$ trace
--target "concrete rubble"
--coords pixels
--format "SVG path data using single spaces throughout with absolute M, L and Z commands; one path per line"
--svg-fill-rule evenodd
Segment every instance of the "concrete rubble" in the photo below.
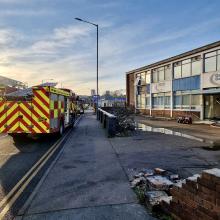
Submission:
M 179 175 L 175 174 L 172 173 L 160 168 L 155 168 L 154 170 L 152 169 L 144 168 L 139 171 L 136 169 L 131 169 L 128 171 L 129 175 L 129 179 L 131 184 L 131 188 L 133 188 L 140 198 L 140 194 L 141 196 L 142 203 L 145 203 L 149 208 L 153 208 L 155 206 L 159 205 L 159 203 L 163 200 L 167 202 L 168 202 L 172 199 L 169 195 L 169 191 L 171 187 L 179 181 Z M 144 194 L 144 199 L 143 197 Z
M 151 176 L 146 178 L 149 189 L 164 190 L 169 190 L 169 189 L 173 184 L 173 182 L 172 182 L 166 177 L 158 175 L 154 175 L 156 176 Z
M 169 202 L 172 198 L 171 196 L 167 196 L 169 195 L 164 191 L 147 191 L 145 194 L 145 196 L 147 204 L 150 204 L 152 206 L 159 205 L 162 200 L 163 202 L 163 200 L 167 202 Z

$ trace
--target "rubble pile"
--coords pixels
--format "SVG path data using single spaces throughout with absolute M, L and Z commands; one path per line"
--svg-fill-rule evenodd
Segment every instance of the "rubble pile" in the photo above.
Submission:
M 180 182 L 179 177 L 178 175 L 167 171 L 160 168 L 155 168 L 154 170 L 150 169 L 141 169 L 140 171 L 130 170 L 128 171 L 129 175 L 129 179 L 131 184 L 131 186 L 137 194 L 139 198 L 140 201 L 150 209 L 153 211 L 154 209 L 159 207 L 160 206 L 160 202 L 163 201 L 169 202 L 172 198 L 169 192 L 171 187 L 176 183 Z
M 133 170 L 129 170 L 129 178 L 131 186 L 137 194 L 141 203 L 145 205 L 159 217 L 160 217 L 161 211 L 172 217 L 173 219 L 182 220 L 220 220 L 220 169 L 215 168 L 208 170 L 204 170 L 201 175 L 197 174 L 186 179 L 180 179 L 178 174 L 174 174 L 165 170 L 156 167 L 154 170 L 148 169 L 143 169 L 139 171 Z M 160 211 L 159 215 L 156 211 Z
M 196 219 L 203 220 L 220 220 L 220 169 L 214 168 L 209 170 L 204 170 L 201 175 L 195 175 L 190 177 L 178 184 L 174 185 L 170 191 L 170 193 L 172 196 L 172 200 L 167 202 L 164 199 L 161 203 L 164 210 L 172 215 L 174 219 L 183 220 L 189 219 L 192 220 Z

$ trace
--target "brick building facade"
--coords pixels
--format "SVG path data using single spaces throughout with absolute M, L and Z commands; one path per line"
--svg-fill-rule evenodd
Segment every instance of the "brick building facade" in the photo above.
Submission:
M 155 63 L 127 72 L 126 77 L 127 105 L 134 108 L 138 111 L 148 115 L 154 116 L 169 117 L 175 118 L 179 116 L 190 115 L 196 119 L 220 119 L 220 41 L 213 43 L 184 53 Z

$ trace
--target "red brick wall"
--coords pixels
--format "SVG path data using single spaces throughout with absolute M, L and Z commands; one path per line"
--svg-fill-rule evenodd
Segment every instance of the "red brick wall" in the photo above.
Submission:
M 174 219 L 183 220 L 220 220 L 220 178 L 219 174 L 220 170 L 215 168 L 214 169 L 203 171 L 201 175 L 192 177 L 185 180 L 187 181 L 180 186 L 175 186 L 170 190 L 171 196 L 172 194 L 172 199 L 170 203 L 162 202 L 163 209 L 173 216 Z
M 173 118 L 176 118 L 182 116 L 190 116 L 194 119 L 197 119 L 197 121 L 200 117 L 200 112 L 196 112 L 184 111 L 173 111 Z
M 134 108 L 135 104 L 134 95 L 135 91 L 134 90 L 134 76 L 136 75 L 132 74 L 127 74 L 126 77 L 126 89 L 127 105 L 129 107 Z
M 170 117 L 170 110 L 152 110 L 152 116 L 157 117 Z
M 140 109 L 139 112 L 145 115 L 150 115 L 150 110 L 148 109 Z
M 200 117 L 200 112 L 181 111 L 175 111 L 177 110 L 173 111 L 173 115 L 172 118 L 176 118 L 175 119 L 182 116 L 191 116 L 194 120 L 198 120 Z M 152 116 L 157 117 L 167 117 L 169 118 L 171 114 L 171 111 L 169 110 L 160 110 L 152 109 Z M 139 109 L 138 112 L 146 115 L 150 115 L 150 110 L 148 109 Z

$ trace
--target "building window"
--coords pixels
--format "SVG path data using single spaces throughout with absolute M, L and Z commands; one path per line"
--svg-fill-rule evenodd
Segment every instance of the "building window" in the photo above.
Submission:
M 190 95 L 189 94 L 187 95 L 182 95 L 182 108 L 185 109 L 189 109 L 190 107 Z
M 158 96 L 158 107 L 160 108 L 164 108 L 164 93 L 159 93 Z
M 174 64 L 174 78 L 176 79 L 177 78 L 181 78 L 181 62 L 178 62 Z
M 169 93 L 165 93 L 164 96 L 164 107 L 167 109 L 171 108 L 170 107 L 170 103 L 171 97 L 170 99 L 171 94 Z
M 165 77 L 164 76 L 164 67 L 159 68 L 157 69 L 158 75 L 158 80 L 159 82 L 164 81 Z
M 201 73 L 201 57 L 200 55 L 189 59 L 188 59 L 174 63 L 174 78 L 176 79 L 180 78 L 189 77 L 195 75 L 197 75 Z
M 149 95 L 150 91 L 150 84 L 147 84 L 146 87 L 146 93 L 148 93 Z
M 150 96 L 146 96 L 146 102 L 145 100 L 146 106 L 148 109 L 150 106 Z
M 153 94 L 152 97 L 152 107 L 154 108 L 158 108 L 162 109 L 166 108 L 170 108 L 170 95 L 169 93 L 169 97 L 164 95 L 167 93 L 159 93 L 157 94 Z
M 138 95 L 136 97 L 136 104 L 137 108 L 141 108 L 141 97 L 142 96 Z
M 153 83 L 159 82 L 158 81 L 158 74 L 156 69 L 154 69 L 152 73 L 152 79 Z
M 201 56 L 197 56 L 197 57 L 192 58 L 192 75 L 197 75 L 201 73 Z
M 139 86 L 141 85 L 141 75 L 140 74 L 136 74 L 136 85 Z
M 218 50 L 217 63 L 217 70 L 220 70 L 220 50 Z
M 152 106 L 153 108 L 157 108 L 158 104 L 158 99 L 157 94 L 153 94 L 152 97 Z
M 182 77 L 189 77 L 191 74 L 191 59 L 187 59 L 187 60 L 182 61 Z
M 164 72 L 165 78 L 165 80 L 171 80 L 172 76 L 171 78 L 171 65 L 168 65 L 164 67 L 165 69 L 165 74 Z
M 141 94 L 141 86 L 137 86 L 136 88 L 137 88 L 136 94 L 139 95 Z
M 154 83 L 159 82 L 161 82 L 165 80 L 171 80 L 171 70 L 170 65 L 166 65 L 166 66 L 161 67 L 153 70 L 152 75 L 153 76 L 153 80 L 152 80 Z
M 144 86 L 140 86 L 140 94 L 145 94 L 146 92 L 146 87 Z
M 174 109 L 194 109 L 198 108 L 199 105 L 200 107 L 200 95 L 196 94 L 186 94 L 179 91 L 175 93 L 174 94 Z M 189 93 L 191 92 L 193 91 L 189 91 Z
M 145 83 L 145 73 L 143 73 L 145 72 L 141 73 L 140 77 L 141 75 L 141 85 L 144 85 Z
M 191 105 L 194 106 L 199 106 L 200 104 L 200 95 L 193 95 L 195 94 L 191 95 Z
M 174 97 L 174 109 L 180 109 L 181 107 L 181 95 L 177 94 L 175 94 Z
M 146 73 L 145 79 L 145 83 L 148 84 L 152 83 L 151 82 L 151 72 L 149 69 Z
M 141 96 L 141 108 L 144 109 L 145 109 L 145 95 L 143 93 Z
M 212 72 L 217 70 L 217 57 L 219 57 L 220 55 L 217 56 L 217 51 L 213 51 L 215 52 L 206 53 L 205 56 L 205 72 Z

